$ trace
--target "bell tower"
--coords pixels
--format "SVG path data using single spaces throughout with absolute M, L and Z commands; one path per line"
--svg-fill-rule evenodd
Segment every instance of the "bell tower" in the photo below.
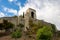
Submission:
M 30 9 L 27 9 L 25 16 L 24 14 L 25 24 L 25 31 L 27 31 L 28 30 L 30 26 L 29 25 L 29 21 L 32 20 L 34 21 L 36 18 L 36 11 L 34 9 L 28 8 Z

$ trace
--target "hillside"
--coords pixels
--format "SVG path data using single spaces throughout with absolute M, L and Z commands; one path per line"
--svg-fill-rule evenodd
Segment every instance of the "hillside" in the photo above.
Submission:
M 30 33 L 29 31 L 32 31 L 35 30 L 35 33 L 32 32 L 31 35 L 33 35 L 33 34 L 36 35 L 36 30 L 38 30 L 39 28 L 42 28 L 43 26 L 48 26 L 48 28 L 51 27 L 53 28 L 53 32 L 56 32 L 57 33 L 57 35 L 60 35 L 58 34 L 59 32 L 56 32 L 56 28 L 54 24 L 49 23 L 42 20 L 38 20 L 37 18 L 36 20 L 32 20 L 30 19 L 30 23 L 31 23 L 30 25 L 32 24 L 32 21 L 34 21 L 34 24 L 33 25 L 35 24 L 36 28 L 35 29 L 33 29 L 34 27 L 30 27 L 31 29 L 29 29 L 29 31 L 27 33 Z M 13 19 L 13 22 L 15 19 L 17 20 L 16 18 L 18 17 L 15 18 L 15 17 L 5 17 L 0 19 L 0 21 L 1 19 L 7 20 L 8 21 L 8 20 L 12 20 Z M 22 29 L 22 35 L 26 35 L 24 34 L 24 30 Z M 33 38 L 35 38 L 35 36 L 32 36 Z M 55 36 L 56 34 L 54 33 L 55 34 L 54 37 L 57 37 Z M 28 37 L 24 36 L 29 39 Z M 37 27 L 36 25 L 38 25 Z M 22 37 L 24 38 L 23 36 Z M 21 17 L 20 17 L 21 18 Z M 23 20 L 23 19 L 22 19 Z M 16 22 L 16 21 L 15 21 Z M 12 23 L 12 22 L 11 22 Z M 14 22 L 13 23 L 14 23 Z M 17 24 L 17 23 L 16 23 Z M 15 25 L 15 24 L 14 24 Z M 24 25 L 24 24 L 23 24 Z M 23 27 L 24 28 L 24 27 Z M 36 29 L 36 30 L 35 30 Z M 60 38 L 60 37 L 59 38 Z

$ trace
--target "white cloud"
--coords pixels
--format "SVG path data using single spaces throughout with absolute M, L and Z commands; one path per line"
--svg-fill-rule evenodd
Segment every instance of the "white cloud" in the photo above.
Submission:
M 4 17 L 6 15 L 2 12 L 0 12 L 0 17 Z
M 7 0 L 10 2 L 16 2 L 18 0 Z
M 9 14 L 10 13 L 15 13 L 13 14 L 17 15 L 17 10 L 12 9 L 8 9 Z
M 9 0 L 7 1 L 12 2 L 14 0 Z
M 3 7 L 3 8 L 5 12 L 14 13 L 12 14 L 17 15 L 17 10 L 11 9 L 12 8 Z
M 60 22 L 60 0 L 27 0 L 26 4 L 24 4 L 24 7 L 21 7 L 20 5 L 20 9 L 18 13 L 20 15 L 24 12 L 29 8 L 32 8 L 36 10 L 37 18 L 38 19 L 46 21 L 52 23 L 56 25 L 58 30 L 60 30 L 60 24 L 59 26 Z

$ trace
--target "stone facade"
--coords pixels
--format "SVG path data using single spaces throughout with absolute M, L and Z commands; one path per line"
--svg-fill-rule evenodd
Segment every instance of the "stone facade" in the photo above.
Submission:
M 30 9 L 27 9 L 25 16 L 24 14 L 25 24 L 25 30 L 26 32 L 28 28 L 29 30 L 29 21 L 30 19 L 35 20 L 36 18 L 36 11 L 34 9 L 28 8 Z
M 0 23 L 3 23 L 3 19 L 0 19 Z
M 16 25 L 20 24 L 19 23 L 24 25 L 25 27 L 25 32 L 27 29 L 26 28 L 30 29 L 29 28 L 29 20 L 32 19 L 33 21 L 33 23 L 36 18 L 36 10 L 30 8 L 26 10 L 26 14 L 23 14 L 23 16 L 15 17 L 5 17 L 1 18 L 1 20 L 0 20 L 2 23 L 3 21 L 1 21 L 2 19 L 8 20 L 8 22 L 10 22 Z

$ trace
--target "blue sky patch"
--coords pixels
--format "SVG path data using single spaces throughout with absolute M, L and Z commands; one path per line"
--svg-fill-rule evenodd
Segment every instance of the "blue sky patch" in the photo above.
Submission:
M 17 6 L 18 1 L 21 5 L 19 6 L 23 7 L 26 1 L 27 0 L 19 0 L 11 2 L 8 1 L 10 0 L 1 0 L 0 3 L 0 11 L 4 13 L 5 14 L 13 16 L 15 14 L 8 13 L 10 12 L 5 12 L 3 8 L 3 7 L 10 8 L 14 10 L 20 11 L 18 10 L 20 10 L 18 4 Z

